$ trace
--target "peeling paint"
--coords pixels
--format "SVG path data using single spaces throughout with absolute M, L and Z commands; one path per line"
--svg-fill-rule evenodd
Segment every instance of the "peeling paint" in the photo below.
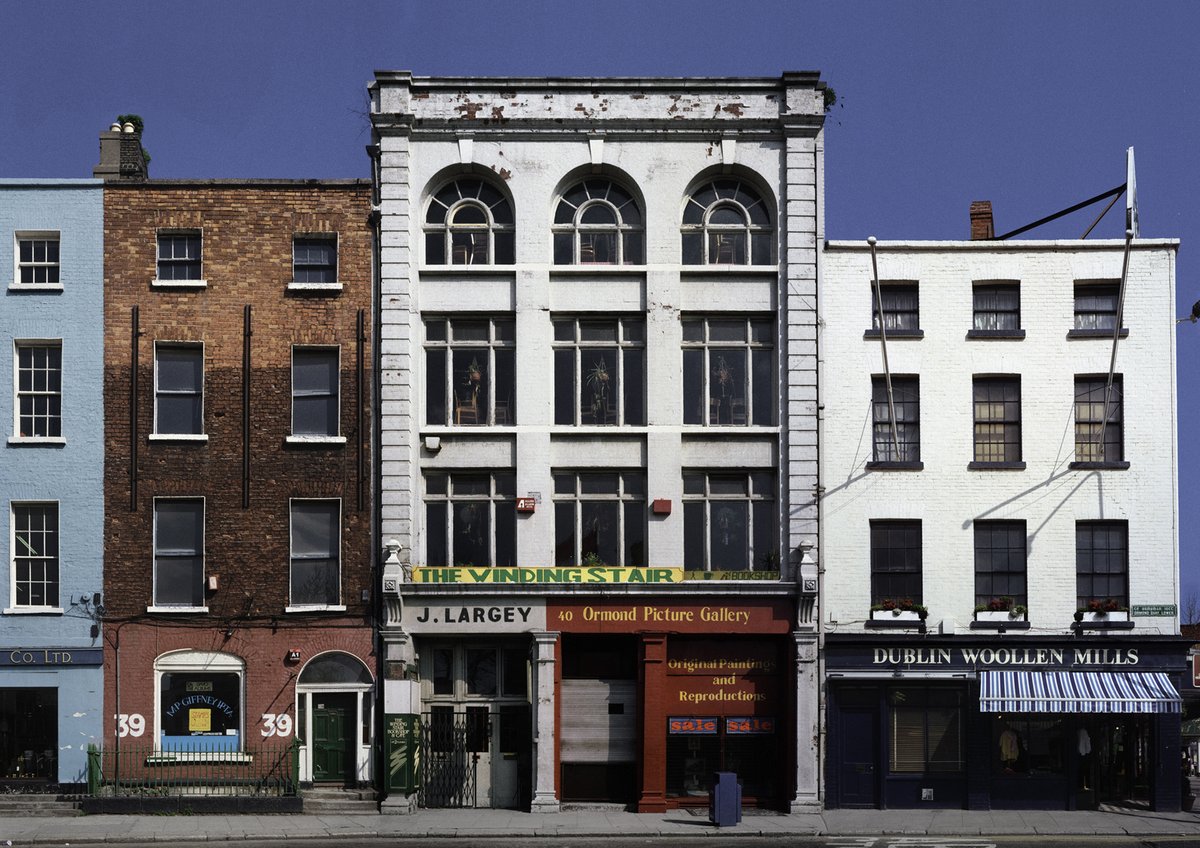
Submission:
M 473 120 L 478 117 L 478 112 L 483 108 L 484 104 L 475 102 L 467 102 L 455 107 L 455 111 L 459 112 L 464 117 Z
M 739 102 L 727 104 L 723 108 L 724 111 L 736 117 L 741 117 L 743 114 L 744 104 Z
M 430 92 L 412 92 L 412 99 L 417 100 L 427 100 L 430 96 Z
M 491 169 L 503 180 L 507 181 L 511 179 L 512 173 L 509 169 L 503 168 L 497 168 L 494 164 Z
M 497 106 L 492 106 L 491 115 L 492 120 L 501 121 L 505 120 L 503 112 L 504 106 L 501 105 Z

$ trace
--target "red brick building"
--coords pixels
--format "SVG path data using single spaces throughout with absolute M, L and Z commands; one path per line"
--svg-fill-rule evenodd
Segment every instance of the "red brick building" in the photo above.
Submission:
M 105 186 L 105 652 L 106 748 L 178 751 L 227 750 L 249 754 L 299 741 L 301 781 L 364 783 L 373 780 L 374 679 L 371 462 L 371 245 L 368 184 L 355 181 L 117 181 Z

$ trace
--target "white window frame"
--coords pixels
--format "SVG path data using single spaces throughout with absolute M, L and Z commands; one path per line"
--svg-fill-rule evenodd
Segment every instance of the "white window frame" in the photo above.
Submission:
M 62 339 L 23 339 L 14 339 L 12 351 L 13 355 L 12 366 L 13 381 L 12 386 L 13 410 L 12 433 L 8 440 L 9 445 L 33 444 L 48 445 L 61 445 L 66 443 L 66 436 L 60 434 L 64 432 L 65 417 L 62 413 L 65 392 L 64 388 L 65 374 L 65 351 Z M 23 394 L 43 394 L 48 396 L 56 393 L 49 392 L 39 392 L 21 393 L 20 388 L 20 348 L 57 347 L 60 355 L 59 380 L 59 422 L 60 436 L 29 436 L 21 435 L 20 426 L 20 399 Z
M 161 228 L 156 231 L 155 242 L 155 274 L 151 284 L 153 288 L 206 288 L 208 284 L 204 272 L 204 234 L 202 228 Z M 199 239 L 200 278 L 194 279 L 185 279 L 177 280 L 160 278 L 158 272 L 161 255 L 161 238 L 166 237 L 177 237 L 180 236 L 194 236 Z
M 341 246 L 340 241 L 340 234 L 336 232 L 303 231 L 293 233 L 292 242 L 292 277 L 287 286 L 288 290 L 299 291 L 334 292 L 343 290 L 340 272 Z M 319 240 L 332 241 L 334 252 L 334 280 L 329 282 L 304 282 L 296 280 L 296 252 L 297 240 Z
M 288 565 L 289 603 L 284 612 L 345 611 L 346 607 L 342 602 L 342 560 L 343 522 L 343 506 L 341 498 L 302 497 L 304 498 L 289 498 L 289 561 Z M 297 558 L 294 548 L 293 508 L 296 503 L 337 503 L 337 535 L 335 549 L 337 557 L 337 572 L 338 602 L 333 604 L 297 604 L 292 602 L 291 594 L 292 582 L 292 564 Z
M 573 549 L 570 562 L 560 565 L 555 561 L 555 567 L 584 567 L 583 543 L 584 531 L 583 519 L 584 505 L 588 503 L 617 504 L 617 535 L 619 539 L 617 562 L 602 562 L 601 567 L 648 567 L 649 536 L 647 475 L 645 469 L 564 469 L 552 471 L 553 485 L 552 505 L 554 514 L 554 541 L 557 554 L 557 521 L 560 507 L 570 508 L 572 523 Z M 626 560 L 630 540 L 626 506 L 637 506 L 643 547 L 646 551 L 646 563 L 631 563 Z M 616 475 L 617 493 L 584 493 L 582 478 L 590 475 Z M 558 491 L 559 478 L 571 477 L 573 490 L 569 493 Z M 642 493 L 631 493 L 627 481 L 640 477 Z
M 201 561 L 201 580 L 202 595 L 205 590 L 207 561 L 206 553 L 207 531 L 207 505 L 205 496 L 169 496 L 165 497 L 154 497 L 152 507 L 152 537 L 151 544 L 152 586 L 151 605 L 147 607 L 147 612 L 186 613 L 208 613 L 207 603 L 199 606 L 166 604 L 157 604 L 158 569 L 156 561 L 158 557 L 158 537 L 157 530 L 159 502 L 176 501 L 199 501 L 201 509 L 201 546 L 199 554 Z
M 285 441 L 294 444 L 345 444 L 347 440 L 341 433 L 341 345 L 305 344 L 307 345 L 292 345 L 290 361 L 290 410 L 289 433 Z M 336 430 L 333 434 L 298 434 L 294 432 L 295 425 L 296 375 L 295 360 L 297 351 L 314 351 L 335 352 L 336 362 L 334 394 L 336 398 L 336 407 L 334 423 Z
M 61 230 L 21 230 L 14 233 L 13 249 L 14 265 L 12 281 L 8 287 L 12 291 L 63 291 L 62 277 Z M 20 245 L 22 241 L 53 241 L 59 244 L 59 259 L 55 262 L 22 262 L 20 256 Z M 21 269 L 26 266 L 37 268 L 44 267 L 56 267 L 59 272 L 59 281 L 52 283 L 21 283 Z
M 153 432 L 147 437 L 153 441 L 189 441 L 208 442 L 208 436 L 204 429 L 204 410 L 206 377 L 205 360 L 205 342 L 165 340 L 155 340 L 154 345 L 154 389 Z M 200 358 L 200 423 L 201 431 L 197 433 L 186 433 L 164 432 L 159 429 L 159 396 L 164 393 L 159 386 L 159 352 L 161 348 L 198 350 Z M 184 394 L 181 392 L 169 392 L 165 394 Z
M 15 500 L 10 502 L 9 517 L 10 543 L 9 547 L 10 553 L 9 561 L 10 567 L 10 606 L 3 610 L 3 614 L 63 614 L 64 610 L 61 605 L 63 595 L 62 554 L 62 527 L 60 502 L 56 500 Z M 55 513 L 58 539 L 58 553 L 56 558 L 58 567 L 58 605 L 20 605 L 17 601 L 17 564 L 18 550 L 17 545 L 16 510 L 20 507 L 34 507 L 53 508 Z
M 239 679 L 239 750 L 235 752 L 172 752 L 168 755 L 172 761 L 188 760 L 193 761 L 210 760 L 224 762 L 250 761 L 252 756 L 246 753 L 247 743 L 245 661 L 228 653 L 184 649 L 160 654 L 154 662 L 153 723 L 153 750 L 159 751 L 162 737 L 161 722 L 162 694 L 162 676 L 166 673 L 230 673 L 237 674 Z

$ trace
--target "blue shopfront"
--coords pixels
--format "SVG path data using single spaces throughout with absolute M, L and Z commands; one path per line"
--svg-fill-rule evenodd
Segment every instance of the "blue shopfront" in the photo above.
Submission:
M 825 645 L 826 711 L 826 802 L 829 807 L 991 809 L 1093 809 L 1106 804 L 1178 811 L 1181 798 L 1180 684 L 1185 670 L 1186 642 L 1172 637 L 1121 638 L 1094 637 L 978 639 L 929 635 L 896 638 L 829 634 Z
M 68 788 L 82 786 L 86 781 L 87 746 L 91 743 L 99 744 L 102 734 L 102 650 L 98 648 L 52 647 L 0 647 L 0 786 L 6 791 L 39 791 L 43 788 Z

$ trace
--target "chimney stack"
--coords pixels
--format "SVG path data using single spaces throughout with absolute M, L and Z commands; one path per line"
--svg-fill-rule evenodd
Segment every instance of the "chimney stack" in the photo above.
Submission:
M 994 230 L 992 208 L 991 201 L 973 201 L 970 205 L 970 240 L 986 240 L 994 238 Z
M 127 122 L 123 125 L 114 122 L 106 132 L 100 133 L 100 160 L 93 170 L 93 176 L 109 181 L 145 181 L 148 177 L 148 166 L 142 151 L 140 134 L 132 123 Z

